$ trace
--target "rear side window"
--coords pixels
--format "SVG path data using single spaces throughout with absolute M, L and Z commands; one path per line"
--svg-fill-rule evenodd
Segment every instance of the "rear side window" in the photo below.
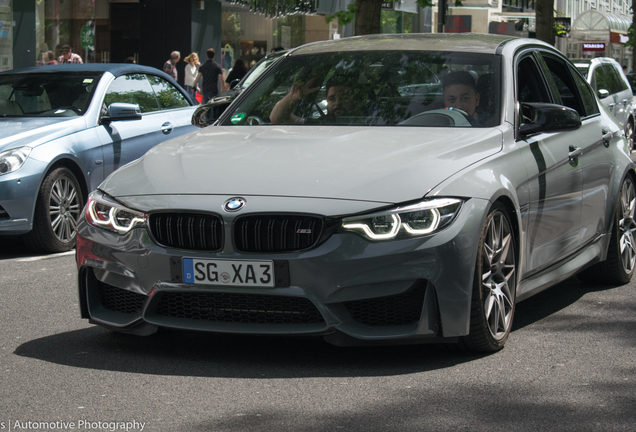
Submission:
M 151 75 L 147 75 L 148 80 L 154 92 L 162 110 L 186 107 L 190 105 L 183 94 L 174 86 L 170 83 L 162 78 Z
M 116 78 L 110 85 L 108 91 L 105 96 L 104 103 L 106 108 L 113 103 L 125 103 L 138 104 L 142 113 L 158 111 L 159 107 L 153 91 L 145 75 L 141 74 L 128 74 Z
M 619 66 L 614 64 L 610 66 L 613 72 L 615 88 L 616 88 L 616 92 L 623 91 L 629 88 L 627 83 L 624 80 L 622 76 L 622 72 L 619 70 Z

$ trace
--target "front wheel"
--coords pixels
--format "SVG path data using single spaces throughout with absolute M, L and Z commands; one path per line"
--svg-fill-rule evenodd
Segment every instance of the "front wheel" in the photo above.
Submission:
M 484 224 L 479 244 L 472 295 L 470 326 L 469 335 L 462 338 L 460 344 L 470 351 L 485 352 L 494 352 L 500 350 L 504 346 L 512 327 L 515 305 L 517 270 L 514 235 L 511 223 L 503 205 L 496 203 L 491 209 Z
M 84 203 L 80 186 L 74 174 L 68 168 L 59 168 L 54 170 L 47 176 L 42 184 L 37 198 L 34 219 L 33 230 L 25 235 L 25 242 L 34 249 L 49 252 L 60 252 L 72 249 L 76 244 L 77 225 Z

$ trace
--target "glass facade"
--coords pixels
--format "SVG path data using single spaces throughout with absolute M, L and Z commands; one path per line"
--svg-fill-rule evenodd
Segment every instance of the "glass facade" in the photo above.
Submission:
M 12 50 L 13 43 L 12 16 L 11 0 L 0 0 L 0 71 L 8 70 L 13 68 L 13 48 Z
M 98 31 L 108 32 L 108 18 L 109 4 L 108 0 L 35 0 L 36 6 L 36 64 L 54 64 L 61 54 L 60 48 L 64 45 L 70 45 L 74 53 L 80 55 L 84 62 L 91 63 L 102 60 L 97 57 L 97 53 L 108 47 L 98 47 Z
M 141 46 L 149 46 L 141 30 L 142 24 L 141 9 L 156 4 L 151 0 L 33 0 L 28 5 L 26 14 L 19 16 L 29 18 L 31 22 L 17 21 L 18 29 L 11 28 L 19 9 L 25 9 L 19 0 L 0 0 L 0 70 L 8 70 L 16 67 L 55 64 L 62 54 L 61 49 L 64 45 L 72 46 L 72 52 L 80 56 L 84 63 L 108 63 L 123 62 L 132 58 L 139 63 Z M 215 58 L 228 71 L 238 59 L 242 59 L 249 68 L 275 48 L 293 48 L 309 42 L 350 35 L 351 29 L 338 26 L 337 20 L 327 23 L 324 15 L 311 15 L 295 14 L 274 18 L 256 10 L 251 10 L 235 1 L 223 0 L 182 0 L 185 8 L 189 2 L 193 16 L 191 29 L 183 27 L 182 31 L 193 31 L 192 44 L 201 37 L 197 32 L 208 32 L 205 37 L 209 39 L 204 46 L 220 47 L 221 55 Z M 408 33 L 421 31 L 419 14 L 400 11 L 382 11 L 382 31 L 386 33 Z M 164 58 L 174 47 L 167 33 L 161 41 L 167 46 L 164 54 L 151 53 Z M 204 21 L 195 21 L 194 15 L 203 12 L 208 13 Z M 16 48 L 15 34 L 20 35 L 21 50 Z M 160 67 L 152 59 L 143 63 Z M 147 59 L 149 54 L 146 48 L 143 53 L 142 60 Z M 188 47 L 195 51 L 202 51 L 203 47 Z M 201 58 L 205 58 L 204 52 L 198 52 Z M 215 11 L 220 11 L 220 29 L 218 23 L 219 14 Z M 179 49 L 186 52 L 182 45 Z M 153 9 L 156 14 L 159 7 Z

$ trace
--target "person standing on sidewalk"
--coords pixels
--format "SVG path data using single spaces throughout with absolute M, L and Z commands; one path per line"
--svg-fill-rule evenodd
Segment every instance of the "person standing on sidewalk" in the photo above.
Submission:
M 180 58 L 180 51 L 173 51 L 170 56 L 170 59 L 165 62 L 163 67 L 163 71 L 169 75 L 172 76 L 175 81 L 177 81 L 178 75 L 176 65 Z
M 83 62 L 82 58 L 79 55 L 72 52 L 72 47 L 66 44 L 61 47 L 61 51 L 62 55 L 58 59 L 58 64 L 82 64 Z
M 198 82 L 202 78 L 201 92 L 202 94 L 202 104 L 204 104 L 219 94 L 219 88 L 225 91 L 225 85 L 223 75 L 223 71 L 220 65 L 213 61 L 215 54 L 215 50 L 211 48 L 207 50 L 207 61 L 199 67 L 199 71 L 192 87 L 196 88 Z
M 194 100 L 196 96 L 197 88 L 193 86 L 195 80 L 198 74 L 199 68 L 201 65 L 199 61 L 198 53 L 192 53 L 183 59 L 187 64 L 185 68 L 185 73 L 184 82 L 186 91 L 190 94 Z

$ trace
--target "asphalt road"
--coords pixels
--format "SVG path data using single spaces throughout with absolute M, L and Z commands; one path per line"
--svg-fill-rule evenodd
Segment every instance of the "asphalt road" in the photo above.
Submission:
M 252 337 L 173 331 L 163 331 L 145 338 L 110 333 L 79 318 L 76 289 L 76 272 L 73 254 L 38 256 L 22 250 L 19 244 L 0 238 L 0 430 L 158 431 L 162 432 L 277 431 L 636 431 L 636 292 L 634 284 L 610 288 L 586 285 L 573 278 L 518 305 L 512 334 L 505 349 L 493 355 L 461 354 L 436 345 L 353 348 L 333 347 L 320 339 Z

